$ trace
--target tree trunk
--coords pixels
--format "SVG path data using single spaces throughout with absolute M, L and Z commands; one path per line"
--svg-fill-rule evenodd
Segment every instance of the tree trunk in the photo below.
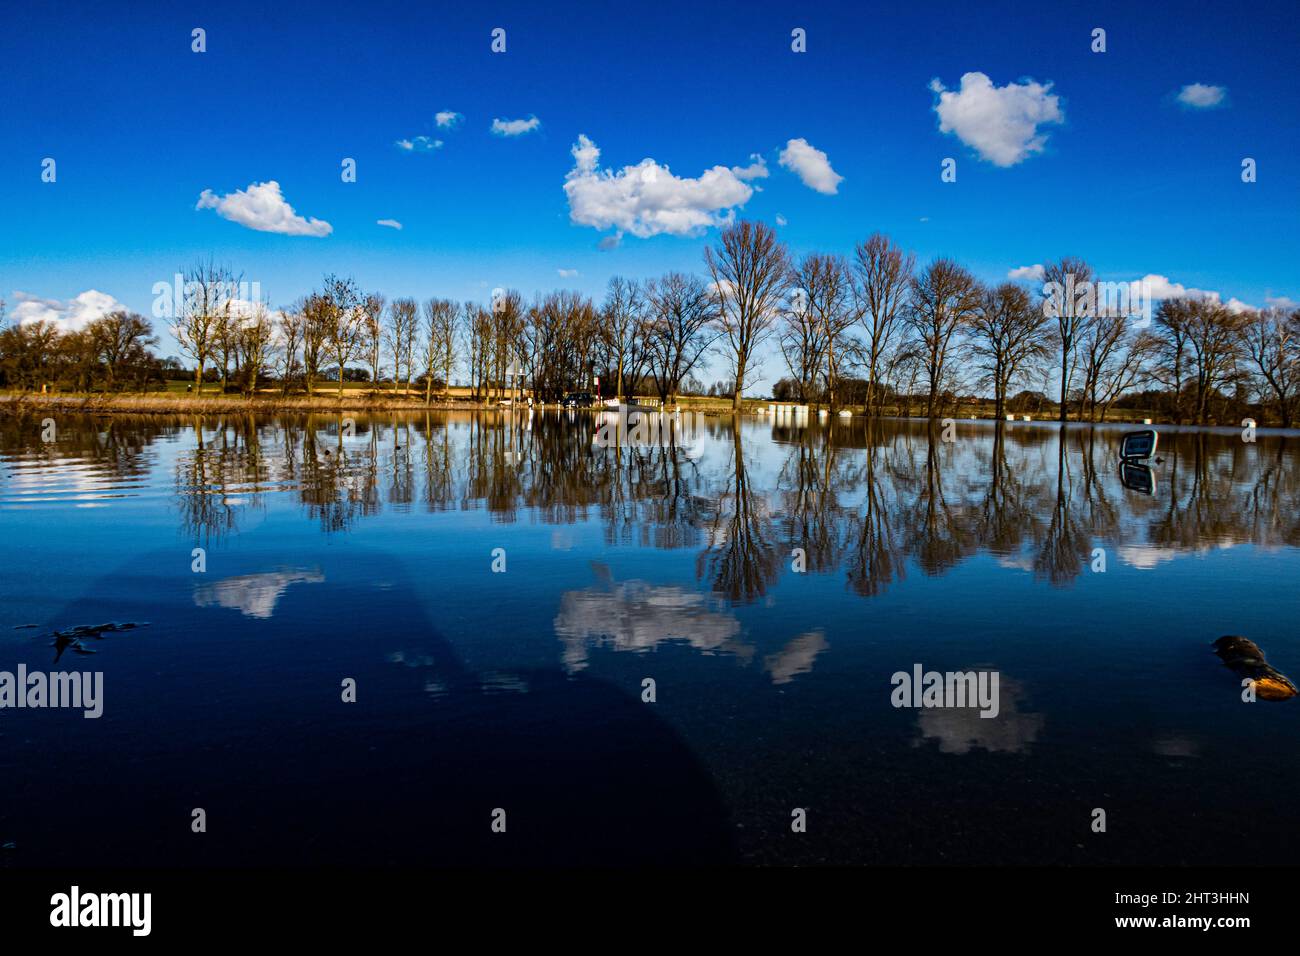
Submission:
M 833 345 L 828 343 L 827 349 L 828 359 L 828 389 L 827 400 L 830 414 L 834 415 L 836 411 L 835 386 L 835 363 Z
M 1059 411 L 1059 422 L 1062 424 L 1066 423 L 1068 416 L 1068 346 L 1063 344 L 1063 350 L 1061 368 L 1060 402 Z

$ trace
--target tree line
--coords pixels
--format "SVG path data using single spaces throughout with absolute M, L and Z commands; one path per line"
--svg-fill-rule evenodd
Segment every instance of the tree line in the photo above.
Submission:
M 740 409 L 765 360 L 779 355 L 784 373 L 773 390 L 775 398 L 837 409 L 846 405 L 938 417 L 985 396 L 998 417 L 1027 403 L 1065 419 L 1104 420 L 1111 409 L 1141 407 L 1178 422 L 1227 422 L 1258 408 L 1286 427 L 1295 420 L 1300 373 L 1300 308 L 1233 309 L 1208 296 L 1164 299 L 1147 321 L 1060 290 L 1091 289 L 1097 278 L 1085 260 L 1067 257 L 1044 267 L 1041 291 L 1013 280 L 987 286 L 954 260 L 940 257 L 924 265 L 887 236 L 876 232 L 845 255 L 814 252 L 795 258 L 766 224 L 741 220 L 725 227 L 704 253 L 701 275 L 675 271 L 645 280 L 612 277 L 601 301 L 568 289 L 536 294 L 530 302 L 516 290 L 496 290 L 489 302 L 384 297 L 334 273 L 325 276 L 319 288 L 281 309 L 240 298 L 241 278 L 209 261 L 184 272 L 184 292 L 170 316 L 173 336 L 192 367 L 195 384 L 216 383 L 224 391 L 306 391 L 362 380 L 429 403 L 459 376 L 475 401 L 494 401 L 523 391 L 546 403 L 573 391 L 601 391 L 605 396 L 656 395 L 664 404 L 707 391 L 698 376 L 714 356 L 725 362 L 727 377 L 707 389 Z M 0 375 L 9 389 L 142 390 L 179 371 L 179 362 L 158 359 L 152 323 L 142 316 L 118 311 L 71 332 L 41 320 L 0 330 Z

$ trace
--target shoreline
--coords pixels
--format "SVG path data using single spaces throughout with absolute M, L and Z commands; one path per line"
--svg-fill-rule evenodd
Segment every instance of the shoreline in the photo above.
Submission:
M 386 399 L 367 396 L 286 396 L 245 398 L 216 396 L 200 397 L 159 394 L 32 394 L 0 393 L 0 413 L 13 415 L 25 412 L 53 409 L 88 414 L 204 414 L 349 411 L 358 412 L 403 411 L 489 410 L 498 406 L 483 403 L 436 400 L 428 404 L 422 401 Z
M 59 411 L 76 414 L 122 415 L 198 415 L 302 413 L 408 413 L 460 411 L 467 412 L 509 411 L 510 405 L 442 398 L 427 404 L 417 399 L 394 399 L 368 395 L 308 395 L 262 397 L 222 396 L 199 397 L 148 393 L 43 394 L 37 393 L 0 393 L 0 415 L 14 417 L 40 412 Z M 1115 416 L 1096 422 L 1069 418 L 1067 426 L 1115 426 L 1225 429 L 1241 429 L 1238 423 L 1180 424 L 1154 417 L 1150 425 L 1136 416 Z M 676 411 L 726 418 L 732 414 L 730 401 L 687 400 L 678 405 Z M 850 419 L 833 418 L 828 421 L 859 421 L 868 418 L 926 420 L 925 415 L 868 415 L 854 408 Z M 960 423 L 999 421 L 989 412 L 972 415 L 969 411 L 942 416 Z M 770 405 L 790 404 L 765 400 L 747 401 L 741 415 L 764 415 Z M 1034 416 L 1027 422 L 1018 415 L 1006 424 L 1060 425 L 1055 415 Z M 1294 432 L 1275 422 L 1256 418 L 1256 430 Z M 558 405 L 537 403 L 533 410 L 562 410 Z M 806 420 L 825 423 L 829 420 L 813 412 Z M 599 406 L 584 411 L 600 411 Z M 643 411 L 659 410 L 646 406 Z

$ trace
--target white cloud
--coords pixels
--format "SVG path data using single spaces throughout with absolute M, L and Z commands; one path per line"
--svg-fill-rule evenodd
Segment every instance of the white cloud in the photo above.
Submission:
M 937 78 L 929 86 L 939 96 L 934 108 L 940 120 L 940 132 L 954 134 L 965 144 L 976 150 L 980 157 L 1000 167 L 1012 166 L 1043 150 L 1048 134 L 1039 131 L 1040 125 L 1064 121 L 1058 97 L 1050 92 L 1051 84 L 1040 84 L 1030 80 L 997 88 L 983 72 L 968 72 L 962 76 L 960 91 L 947 90 Z
M 781 227 L 788 225 L 788 221 L 782 214 L 777 214 L 775 218 L 776 224 Z
M 454 111 L 444 110 L 436 113 L 435 116 L 436 125 L 441 128 L 454 128 L 459 125 L 463 118 L 462 114 Z
M 443 141 L 426 136 L 417 136 L 413 138 L 397 140 L 395 144 L 398 148 L 406 152 L 430 152 L 443 147 Z
M 731 221 L 735 208 L 744 206 L 755 190 L 731 169 L 718 164 L 694 178 L 679 177 L 649 157 L 634 166 L 626 166 L 617 172 L 599 167 L 600 149 L 583 133 L 571 149 L 575 164 L 566 176 L 564 188 L 569 203 L 571 222 L 600 229 L 614 229 L 642 238 L 663 234 L 686 236 Z M 601 246 L 611 249 L 617 242 Z
M 220 216 L 254 230 L 286 235 L 324 237 L 332 233 L 332 226 L 327 222 L 316 218 L 306 219 L 298 215 L 283 197 L 279 183 L 275 181 L 255 183 L 244 189 L 220 197 L 205 188 L 196 205 L 196 210 L 211 208 Z
M 758 154 L 751 154 L 751 164 L 746 167 L 732 167 L 732 172 L 740 179 L 745 181 L 769 177 L 769 171 L 764 158 Z
M 1266 296 L 1265 301 L 1267 306 L 1287 310 L 1293 310 L 1300 307 L 1300 303 L 1293 299 L 1287 296 Z
M 1186 108 L 1195 109 L 1211 109 L 1224 104 L 1227 91 L 1225 87 L 1198 83 L 1192 83 L 1182 87 L 1176 97 L 1177 101 Z
M 795 172 L 805 185 L 822 194 L 832 195 L 837 193 L 838 184 L 844 179 L 832 169 L 826 153 L 814 147 L 802 138 L 789 140 L 785 148 L 779 154 L 779 165 Z
M 1217 301 L 1219 297 L 1219 293 L 1186 286 L 1172 281 L 1166 276 L 1155 274 L 1147 274 L 1140 281 L 1148 290 L 1150 297 L 1156 300 L 1189 298 L 1194 299 L 1207 298 Z
M 556 270 L 560 277 L 569 278 L 578 276 L 578 270 L 572 269 L 561 268 Z
M 80 330 L 96 319 L 117 311 L 131 311 L 111 295 L 92 289 L 81 293 L 70 300 L 45 299 L 19 290 L 14 293 L 15 304 L 11 313 L 12 320 L 18 325 L 42 321 L 52 322 L 65 332 Z
M 510 137 L 522 135 L 540 128 L 540 120 L 535 116 L 531 116 L 527 119 L 504 120 L 499 118 L 494 118 L 491 127 L 491 132 L 498 135 Z
M 1155 301 L 1170 299 L 1205 299 L 1217 303 L 1222 301 L 1221 294 L 1217 291 L 1188 287 L 1172 281 L 1166 276 L 1155 274 L 1147 274 L 1139 280 L 1145 287 L 1150 298 Z M 1254 307 L 1234 297 L 1230 297 L 1223 305 L 1230 311 L 1236 313 L 1251 311 Z
M 381 219 L 376 221 L 378 225 L 401 231 L 403 227 L 402 223 L 393 219 Z
M 1011 280 L 1041 281 L 1045 276 L 1045 267 L 1041 264 L 1035 264 L 1033 265 L 1016 267 L 1008 271 L 1007 278 Z

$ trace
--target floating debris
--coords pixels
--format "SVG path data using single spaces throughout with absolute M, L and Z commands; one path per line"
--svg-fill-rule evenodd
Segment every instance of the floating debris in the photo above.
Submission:
M 136 623 L 132 622 L 109 622 L 104 624 L 92 625 L 81 625 L 61 631 L 55 631 L 53 636 L 79 638 L 92 636 L 98 638 L 104 633 L 131 630 L 141 627 L 149 626 L 149 622 Z
M 1267 700 L 1285 700 L 1297 696 L 1300 692 L 1292 681 L 1267 663 L 1264 653 L 1255 643 L 1246 638 L 1235 635 L 1226 635 L 1214 641 L 1215 652 L 1228 668 L 1252 680 L 1257 698 Z
M 103 624 L 93 625 L 80 625 L 60 631 L 54 631 L 51 636 L 50 646 L 56 649 L 55 663 L 60 659 L 65 650 L 70 649 L 74 652 L 83 655 L 96 653 L 97 652 L 85 646 L 83 640 L 89 638 L 100 640 L 105 633 L 128 631 L 149 626 L 149 622 L 108 622 Z

